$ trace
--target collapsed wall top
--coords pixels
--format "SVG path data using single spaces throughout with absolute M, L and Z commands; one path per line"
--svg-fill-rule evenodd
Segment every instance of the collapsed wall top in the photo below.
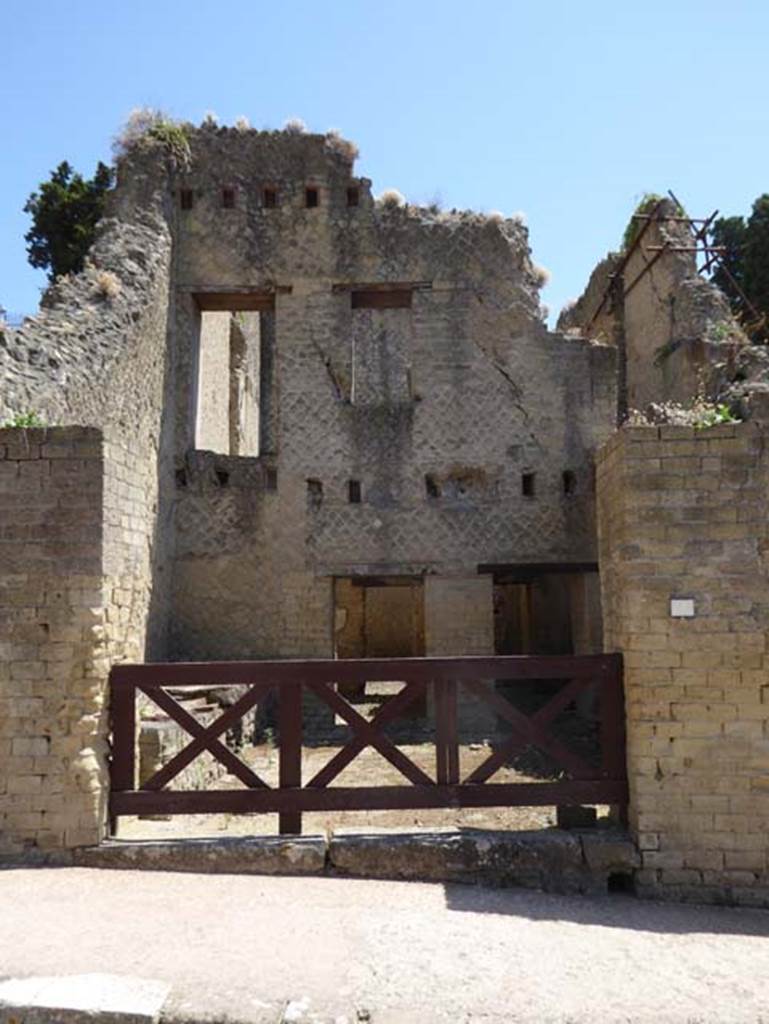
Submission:
M 410 205 L 392 190 L 374 198 L 369 179 L 354 174 L 355 146 L 336 135 L 204 126 L 186 131 L 187 149 L 184 160 L 171 159 L 169 205 L 176 240 L 176 283 L 183 288 L 271 288 L 301 278 L 318 280 L 386 282 L 435 278 L 482 290 L 490 278 L 507 286 L 506 304 L 518 308 L 522 322 L 542 323 L 538 292 L 542 274 L 531 261 L 527 231 L 520 219 Z M 115 209 L 131 218 L 153 190 L 159 144 L 150 139 L 133 146 L 119 162 Z

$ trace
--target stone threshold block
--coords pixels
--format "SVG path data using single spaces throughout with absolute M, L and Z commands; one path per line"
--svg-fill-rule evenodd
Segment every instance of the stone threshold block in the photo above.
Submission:
M 454 828 L 400 831 L 372 830 L 365 832 L 343 829 L 335 830 L 327 840 L 326 835 L 233 837 L 163 840 L 109 840 L 96 847 L 82 848 L 73 854 L 76 867 L 218 873 L 305 875 L 325 873 L 352 877 L 476 884 L 498 887 L 523 887 L 558 893 L 599 895 L 607 892 L 617 876 L 630 887 L 634 870 L 639 866 L 639 855 L 628 835 L 620 831 L 596 830 L 581 833 L 558 830 L 520 832 Z
M 626 833 L 603 831 L 587 834 L 555 830 L 522 832 L 448 828 L 393 833 L 372 831 L 365 833 L 337 829 L 329 842 L 329 863 L 331 870 L 340 874 L 362 877 L 483 884 L 499 887 L 517 886 L 561 893 L 606 893 L 611 875 L 631 875 L 638 862 L 636 849 Z
M 75 866 L 97 868 L 212 873 L 305 875 L 323 873 L 326 865 L 326 839 L 324 835 L 193 838 L 174 840 L 108 840 L 96 847 L 81 848 L 74 853 Z

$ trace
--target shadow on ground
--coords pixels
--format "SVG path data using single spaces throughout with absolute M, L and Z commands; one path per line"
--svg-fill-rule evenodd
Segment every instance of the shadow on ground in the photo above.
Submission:
M 606 897 L 568 896 L 525 890 L 504 890 L 444 883 L 446 905 L 450 911 L 516 916 L 535 921 L 567 921 L 574 924 L 666 934 L 740 935 L 769 937 L 769 910 L 705 905 L 665 903 L 617 893 Z

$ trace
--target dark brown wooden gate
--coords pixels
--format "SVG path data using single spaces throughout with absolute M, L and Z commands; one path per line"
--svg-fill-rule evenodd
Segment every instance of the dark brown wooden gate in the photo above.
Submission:
M 112 736 L 110 814 L 122 815 L 279 812 L 280 833 L 301 833 L 302 812 L 351 810 L 607 804 L 626 807 L 628 796 L 626 769 L 621 655 L 540 658 L 535 656 L 148 664 L 114 666 L 110 676 Z M 225 731 L 269 696 L 277 702 L 279 780 L 272 788 L 219 739 Z M 137 789 L 136 784 L 136 693 L 140 690 L 189 733 L 191 742 Z M 460 686 L 475 699 L 485 702 L 507 724 L 510 734 L 479 766 L 462 777 L 456 700 Z M 351 737 L 315 776 L 306 780 L 302 772 L 303 690 L 309 690 L 352 728 Z M 428 774 L 402 752 L 382 730 L 430 692 L 434 709 L 435 768 Z M 588 687 L 596 687 L 600 720 L 600 765 L 592 764 L 553 733 L 554 719 Z M 247 687 L 240 697 L 213 724 L 202 725 L 166 691 L 213 685 Z M 401 772 L 408 784 L 358 787 L 331 785 L 339 774 L 367 746 L 373 747 Z M 201 753 L 206 750 L 245 787 L 239 790 L 180 791 L 167 789 L 168 784 Z M 546 753 L 564 775 L 558 781 L 507 783 L 490 782 L 497 770 L 531 745 Z M 383 681 L 400 680 L 406 685 L 368 720 L 337 690 L 337 685 Z M 509 686 L 539 680 L 560 681 L 557 691 L 530 716 L 522 713 L 496 689 L 500 679 Z

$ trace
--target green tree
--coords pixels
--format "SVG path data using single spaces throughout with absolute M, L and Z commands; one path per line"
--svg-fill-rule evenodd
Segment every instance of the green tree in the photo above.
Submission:
M 747 221 L 743 254 L 744 280 L 744 291 L 759 313 L 769 317 L 769 195 L 765 194 L 756 199 L 753 205 L 751 214 Z
M 113 184 L 114 171 L 100 161 L 92 179 L 86 180 L 64 160 L 52 173 L 49 181 L 44 182 L 29 197 L 23 210 L 32 216 L 32 226 L 26 235 L 28 258 L 33 267 L 47 269 L 49 279 L 72 272 L 77 273 L 82 269 L 85 257 L 95 237 L 96 226 L 103 214 L 106 195 Z
M 720 261 L 713 274 L 713 280 L 728 298 L 736 315 L 748 315 L 740 291 L 744 292 L 744 265 L 743 256 L 745 244 L 746 224 L 742 215 L 718 219 L 713 226 L 712 239 L 714 245 L 723 248 Z
M 713 279 L 726 294 L 736 315 L 740 317 L 753 341 L 765 341 L 769 333 L 769 194 L 763 194 L 754 201 L 750 216 L 746 219 L 740 216 L 722 218 L 715 222 L 713 232 L 713 244 L 723 247 L 721 263 L 714 272 Z

